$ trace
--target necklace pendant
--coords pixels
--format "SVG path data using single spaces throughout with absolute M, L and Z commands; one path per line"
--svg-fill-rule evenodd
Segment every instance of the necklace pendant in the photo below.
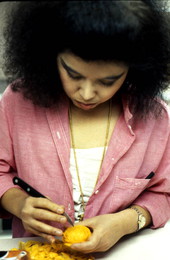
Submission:
M 79 213 L 78 217 L 79 221 L 83 221 L 84 215 L 84 213 Z

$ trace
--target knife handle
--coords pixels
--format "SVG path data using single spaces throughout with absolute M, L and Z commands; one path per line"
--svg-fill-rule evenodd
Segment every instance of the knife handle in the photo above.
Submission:
M 45 196 L 36 190 L 31 186 L 18 177 L 14 177 L 13 180 L 13 182 L 14 184 L 19 186 L 30 195 L 34 197 L 39 197 L 46 198 Z

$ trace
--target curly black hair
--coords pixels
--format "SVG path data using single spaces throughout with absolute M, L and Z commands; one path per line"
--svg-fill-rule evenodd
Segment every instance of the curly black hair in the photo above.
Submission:
M 56 104 L 63 90 L 58 71 L 56 61 L 58 54 L 65 51 L 69 51 L 87 61 L 119 61 L 124 63 L 129 66 L 129 71 L 126 82 L 121 88 L 134 112 L 140 116 L 147 115 L 151 110 L 154 114 L 158 110 L 154 98 L 161 95 L 162 91 L 166 89 L 169 84 L 169 77 L 170 51 L 169 22 L 164 1 L 145 0 L 133 1 L 63 1 L 59 1 L 17 2 L 14 9 L 8 14 L 7 21 L 7 25 L 4 34 L 6 43 L 4 71 L 12 85 L 13 90 L 23 92 L 24 96 L 32 100 L 34 104 L 46 107 L 50 107 Z

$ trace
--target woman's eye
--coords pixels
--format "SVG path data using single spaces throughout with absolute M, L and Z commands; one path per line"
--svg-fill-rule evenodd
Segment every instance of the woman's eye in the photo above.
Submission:
M 116 82 L 114 81 L 106 81 L 108 82 L 104 81 L 100 81 L 100 85 L 101 84 L 105 86 L 111 86 Z
M 68 75 L 71 79 L 78 80 L 82 79 L 82 76 L 78 75 L 75 75 L 71 73 L 68 71 L 67 72 Z

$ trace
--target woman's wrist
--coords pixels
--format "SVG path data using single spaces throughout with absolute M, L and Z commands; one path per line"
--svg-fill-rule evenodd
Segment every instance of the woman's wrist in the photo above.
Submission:
M 122 222 L 123 234 L 126 235 L 133 233 L 137 230 L 137 215 L 132 209 L 128 208 L 126 209 L 121 212 L 122 218 Z
M 137 205 L 132 205 L 132 206 L 122 211 L 122 215 L 123 231 L 124 235 L 125 235 L 129 234 L 134 233 L 140 229 L 139 223 L 140 219 L 139 215 L 141 214 L 145 219 L 145 223 L 142 228 L 149 226 L 152 222 L 152 219 L 150 213 L 145 209 Z
M 20 218 L 21 208 L 21 204 L 23 204 L 23 202 L 29 195 L 25 193 L 25 192 L 20 189 L 16 188 L 12 188 L 5 192 L 1 199 L 1 205 L 5 210 L 18 217 L 19 218 Z

